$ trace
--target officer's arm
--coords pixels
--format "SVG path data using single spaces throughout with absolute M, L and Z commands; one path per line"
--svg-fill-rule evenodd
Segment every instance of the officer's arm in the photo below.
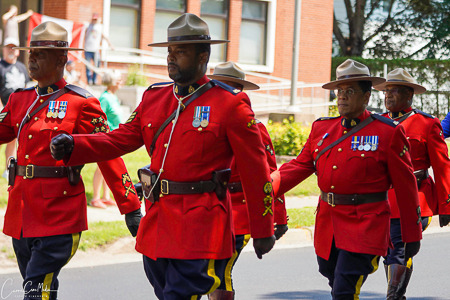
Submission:
M 0 145 L 6 143 L 10 142 L 16 138 L 16 134 L 12 123 L 11 108 L 11 97 L 7 104 L 2 110 L 0 114 Z
M 450 137 L 450 112 L 449 112 L 441 123 L 443 130 L 444 138 L 446 138 Z

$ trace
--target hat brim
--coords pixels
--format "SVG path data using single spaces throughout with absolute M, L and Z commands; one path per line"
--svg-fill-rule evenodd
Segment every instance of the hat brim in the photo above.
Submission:
M 166 42 L 152 43 L 147 45 L 147 46 L 156 47 L 165 47 L 170 45 L 181 44 L 201 44 L 199 43 L 206 44 L 220 44 L 227 43 L 231 42 L 228 40 L 186 40 L 184 41 L 174 41 Z
M 381 91 L 385 90 L 386 86 L 389 85 L 399 85 L 406 86 L 410 87 L 414 89 L 414 94 L 422 94 L 426 92 L 426 88 L 421 85 L 413 83 L 406 82 L 400 81 L 387 81 L 379 85 L 374 86 L 374 89 Z
M 221 80 L 237 83 L 241 85 L 242 85 L 244 90 L 256 90 L 260 89 L 260 86 L 249 81 L 240 79 L 237 78 L 224 75 L 206 75 L 211 79 L 217 80 L 219 81 L 223 81 Z
M 39 49 L 59 50 L 74 51 L 85 51 L 84 49 L 80 48 L 71 48 L 57 47 L 39 46 L 34 46 L 32 47 L 15 47 L 12 49 L 22 50 Z
M 385 82 L 385 78 L 380 77 L 362 76 L 360 77 L 355 77 L 349 78 L 333 81 L 323 85 L 322 88 L 324 89 L 331 90 L 336 89 L 339 84 L 343 83 L 359 81 L 371 81 L 373 86 L 383 84 L 381 83 Z

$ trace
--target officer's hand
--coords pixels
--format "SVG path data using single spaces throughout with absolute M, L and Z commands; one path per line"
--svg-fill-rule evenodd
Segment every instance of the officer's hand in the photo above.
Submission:
M 266 238 L 253 239 L 253 244 L 255 251 L 256 254 L 259 259 L 262 259 L 262 255 L 268 253 L 273 247 L 275 243 L 275 237 L 273 234 L 273 236 Z
M 132 236 L 135 237 L 137 234 L 139 226 L 142 216 L 140 208 L 136 210 L 125 215 L 125 221 L 128 228 Z
M 72 136 L 67 134 L 60 134 L 52 138 L 50 145 L 50 149 L 52 157 L 56 160 L 61 160 L 67 155 L 71 153 L 72 153 L 74 145 L 74 141 Z
M 135 184 L 134 187 L 137 193 L 138 198 L 139 196 L 140 201 L 142 201 L 143 195 L 143 191 L 141 182 L 139 182 Z
M 274 229 L 275 229 L 274 235 L 275 235 L 276 240 L 279 240 L 288 230 L 288 225 L 286 224 L 282 225 L 281 223 L 280 225 L 276 224 Z
M 439 219 L 440 227 L 443 227 L 448 225 L 450 221 L 450 215 L 439 215 Z
M 405 243 L 405 260 L 407 263 L 407 261 L 418 253 L 420 248 L 420 241 L 416 241 L 418 242 Z

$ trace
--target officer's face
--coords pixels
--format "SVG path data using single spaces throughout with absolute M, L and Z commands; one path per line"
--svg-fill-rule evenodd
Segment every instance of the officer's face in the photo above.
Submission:
M 168 57 L 167 55 L 168 69 L 169 77 L 177 83 L 182 85 L 197 81 L 195 80 L 202 76 L 204 66 L 202 65 L 204 58 L 204 53 L 198 54 L 196 52 L 194 44 L 180 44 L 178 45 L 170 45 L 168 48 Z
M 404 86 L 398 85 L 387 85 L 384 90 L 385 96 L 385 103 L 386 109 L 392 112 L 398 112 L 406 109 L 410 107 L 413 94 L 413 92 Z
M 338 93 L 337 94 L 337 102 L 339 114 L 345 118 L 350 119 L 357 117 L 363 113 L 368 103 L 370 96 L 370 92 L 363 93 L 363 92 L 357 82 L 352 82 L 350 83 L 342 83 L 337 86 Z
M 63 58 L 63 50 L 34 49 L 30 49 L 29 56 L 28 64 L 29 74 L 31 78 L 37 81 L 40 87 L 44 87 L 54 83 L 60 79 L 59 76 L 61 65 L 64 69 L 65 62 Z M 67 60 L 67 56 L 65 56 L 65 60 Z

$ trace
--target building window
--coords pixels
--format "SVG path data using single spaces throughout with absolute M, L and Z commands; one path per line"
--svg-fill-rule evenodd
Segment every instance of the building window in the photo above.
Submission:
M 154 28 L 153 41 L 157 43 L 158 42 L 163 42 L 167 41 L 167 29 L 172 22 L 186 11 L 186 0 L 156 0 L 156 9 L 154 23 Z M 167 47 L 153 47 L 152 51 L 163 54 L 167 53 Z
M 110 40 L 115 47 L 134 48 L 139 48 L 139 41 L 140 15 L 141 5 L 140 0 L 111 0 L 110 22 L 109 37 Z
M 226 40 L 228 33 L 228 22 L 229 0 L 201 0 L 201 17 L 208 25 L 211 37 L 211 39 L 216 40 Z M 211 45 L 211 52 L 210 61 L 215 62 L 222 62 L 226 60 L 226 44 L 218 44 L 214 45 Z
M 239 56 L 239 62 L 246 64 L 262 65 L 266 64 L 266 47 L 267 25 L 268 2 L 264 1 L 243 0 L 242 13 L 242 19 L 240 33 Z

